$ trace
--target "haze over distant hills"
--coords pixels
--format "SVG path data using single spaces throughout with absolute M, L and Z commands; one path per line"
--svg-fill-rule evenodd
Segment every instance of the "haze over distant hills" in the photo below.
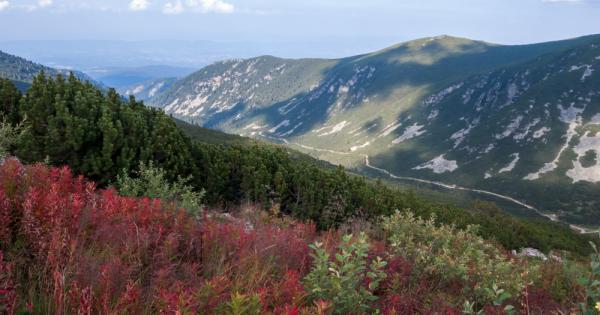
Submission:
M 144 67 L 150 65 L 162 65 L 178 67 L 199 68 L 220 60 L 236 58 L 247 58 L 265 54 L 269 54 L 294 58 L 309 56 L 327 58 L 339 57 L 363 52 L 364 48 L 359 49 L 347 43 L 355 39 L 341 40 L 336 38 L 326 42 L 320 41 L 306 42 L 261 42 L 190 40 L 158 40 L 136 41 L 102 40 L 22 40 L 0 41 L 0 49 L 5 51 L 49 66 L 63 68 L 74 68 L 86 71 L 91 71 L 95 69 Z M 384 39 L 374 39 L 366 42 L 360 47 L 371 47 L 376 48 L 389 41 Z
M 72 71 L 76 77 L 83 80 L 92 82 L 96 85 L 100 86 L 101 84 L 95 81 L 90 77 L 83 73 L 75 70 L 57 69 L 47 67 L 37 63 L 32 62 L 23 58 L 0 51 L 0 78 L 5 78 L 10 80 L 20 89 L 24 90 L 29 86 L 35 76 L 43 70 L 47 75 L 54 76 L 61 74 L 64 76 L 68 75 Z
M 600 204 L 597 199 L 600 188 L 600 134 L 600 36 L 595 35 L 569 40 L 529 45 L 507 46 L 447 36 L 420 39 L 400 44 L 377 52 L 340 59 L 283 59 L 266 56 L 242 60 L 231 60 L 212 64 L 178 82 L 151 100 L 154 105 L 179 118 L 215 129 L 287 143 L 328 161 L 366 170 L 365 157 L 375 167 L 394 174 L 488 190 L 522 200 L 556 218 L 579 224 L 600 225 Z
M 359 53 L 356 46 L 349 44 L 344 40 L 337 39 L 326 42 L 321 41 L 305 42 L 259 42 L 227 41 L 157 40 L 135 41 L 105 40 L 22 40 L 0 41 L 0 50 L 34 61 L 49 67 L 60 69 L 77 69 L 107 86 L 114 87 L 122 94 L 132 94 L 141 99 L 147 99 L 156 85 L 162 83 L 162 89 L 166 88 L 169 82 L 187 75 L 202 67 L 221 60 L 236 58 L 248 58 L 267 53 L 280 56 L 299 57 L 308 55 L 329 58 Z M 386 40 L 380 39 L 365 40 L 362 47 L 378 47 Z
M 151 66 L 131 67 L 109 67 L 101 69 L 88 70 L 88 73 L 107 86 L 114 87 L 121 95 L 132 95 L 141 100 L 146 100 L 157 95 L 166 89 L 177 80 L 194 72 L 193 68 L 158 65 L 149 65 Z

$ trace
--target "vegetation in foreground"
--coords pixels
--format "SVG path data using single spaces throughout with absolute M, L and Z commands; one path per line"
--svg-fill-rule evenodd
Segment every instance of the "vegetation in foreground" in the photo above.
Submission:
M 180 197 L 167 201 L 158 199 L 123 197 L 114 189 L 97 189 L 95 184 L 73 174 L 67 167 L 55 168 L 42 165 L 25 166 L 13 159 L 7 159 L 0 168 L 0 259 L 0 311 L 9 314 L 362 314 L 370 313 L 391 314 L 433 313 L 444 314 L 483 313 L 490 314 L 541 314 L 583 312 L 594 314 L 599 280 L 597 254 L 592 263 L 593 273 L 577 262 L 519 258 L 476 235 L 472 229 L 460 230 L 416 217 L 409 211 L 398 212 L 382 219 L 381 225 L 362 224 L 360 230 L 351 224 L 336 230 L 318 232 L 314 224 L 303 223 L 254 209 L 233 216 L 207 211 L 199 217 L 192 215 L 198 209 L 183 209 Z M 123 188 L 144 191 L 148 182 L 140 181 Z M 187 190 L 175 187 L 170 196 L 184 196 Z

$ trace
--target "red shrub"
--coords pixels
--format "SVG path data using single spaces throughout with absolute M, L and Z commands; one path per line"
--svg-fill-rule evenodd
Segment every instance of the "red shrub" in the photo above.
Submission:
M 155 297 L 157 301 L 158 314 L 183 314 L 192 313 L 196 309 L 195 298 L 192 290 L 181 285 L 177 285 L 169 290 L 161 290 Z
M 0 186 L 0 235 L 2 235 L 2 238 L 0 238 L 0 249 L 7 248 L 12 241 L 13 235 L 13 222 L 14 216 L 12 212 L 13 207 L 11 206 L 7 197 L 3 189 Z
M 73 175 L 68 168 L 50 168 L 42 165 L 22 166 L 17 160 L 7 160 L 0 168 L 0 288 L 0 312 L 11 313 L 27 308 L 33 313 L 108 314 L 131 314 L 148 313 L 177 314 L 190 313 L 213 314 L 234 296 L 258 296 L 264 313 L 285 314 L 325 314 L 331 310 L 331 302 L 323 301 L 308 303 L 302 279 L 309 271 L 311 262 L 309 244 L 318 239 L 331 254 L 335 251 L 340 241 L 340 231 L 328 231 L 318 237 L 314 225 L 294 222 L 283 225 L 245 221 L 240 219 L 220 220 L 207 217 L 197 220 L 169 203 L 147 198 L 128 198 L 119 196 L 114 189 L 97 190 L 94 184 Z M 449 296 L 455 303 L 464 283 L 447 284 L 442 288 L 432 285 L 431 279 L 416 278 L 412 264 L 400 257 L 389 257 L 385 242 L 372 241 L 369 259 L 379 256 L 388 261 L 385 271 L 387 276 L 375 293 L 379 298 L 375 306 L 384 314 L 458 314 L 460 310 L 443 299 Z M 531 313 L 549 313 L 560 308 L 545 291 L 531 288 L 527 297 Z M 18 277 L 20 284 L 13 283 Z
M 521 313 L 540 314 L 551 314 L 566 313 L 562 309 L 560 304 L 555 301 L 549 293 L 540 288 L 528 287 L 525 294 L 522 296 L 521 301 L 520 309 Z
M 13 314 L 15 313 L 17 304 L 17 297 L 15 285 L 12 278 L 14 265 L 4 261 L 4 257 L 2 252 L 0 250 L 0 313 Z
M 82 313 L 89 313 L 93 303 L 93 311 L 105 313 L 116 308 L 129 311 L 131 302 L 144 294 L 151 295 L 152 285 L 141 288 L 137 283 L 153 283 L 151 278 L 159 270 L 171 268 L 169 285 L 176 281 L 175 273 L 189 274 L 180 269 L 189 267 L 191 261 L 197 261 L 201 251 L 197 240 L 201 235 L 200 225 L 182 212 L 157 200 L 124 198 L 117 195 L 114 190 L 96 191 L 94 185 L 85 181 L 82 177 L 74 177 L 68 168 L 50 168 L 40 165 L 24 167 L 17 161 L 9 160 L 0 167 L 0 230 L 3 236 L 0 246 L 9 248 L 18 238 L 25 255 L 20 255 L 28 265 L 21 267 L 30 272 L 31 281 L 41 282 L 37 287 L 46 291 L 35 294 L 45 294 L 54 301 L 47 312 L 68 312 L 67 307 Z
M 84 315 L 88 315 L 92 314 L 92 291 L 91 287 L 87 287 L 83 289 L 80 288 L 76 282 L 73 282 L 69 290 L 68 294 L 68 298 L 69 308 L 75 311 L 76 314 Z
M 291 270 L 286 272 L 281 281 L 275 282 L 264 291 L 264 299 L 261 304 L 268 307 L 268 308 L 277 310 L 278 312 L 285 313 L 284 310 L 287 306 L 288 309 L 293 306 L 300 306 L 306 296 L 306 291 L 301 283 L 302 277 L 297 271 Z
M 301 309 L 297 308 L 299 307 L 286 305 L 282 307 L 277 307 L 274 312 L 275 314 L 280 315 L 300 315 L 301 313 Z
M 24 168 L 18 160 L 10 159 L 6 159 L 0 168 L 0 185 L 3 189 L 6 194 L 6 198 L 12 199 L 17 197 L 18 190 L 21 186 L 21 179 Z

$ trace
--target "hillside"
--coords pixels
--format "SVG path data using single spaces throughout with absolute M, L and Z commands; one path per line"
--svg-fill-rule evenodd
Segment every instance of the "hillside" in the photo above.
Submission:
M 287 144 L 322 159 L 381 176 L 393 175 L 409 181 L 420 180 L 442 182 L 444 187 L 452 189 L 458 186 L 502 195 L 516 200 L 552 218 L 572 223 L 595 226 L 600 225 L 600 209 L 595 196 L 600 192 L 596 138 L 600 101 L 596 71 L 600 64 L 600 36 L 589 36 L 570 40 L 528 45 L 506 46 L 446 36 L 411 41 L 373 53 L 336 60 L 289 60 L 267 57 L 222 62 L 207 67 L 179 82 L 149 102 L 178 118 L 212 128 Z
M 34 77 L 43 71 L 48 75 L 54 77 L 60 74 L 65 76 L 72 72 L 80 79 L 92 82 L 97 85 L 101 86 L 91 78 L 81 72 L 69 70 L 61 70 L 48 67 L 38 64 L 16 56 L 5 53 L 0 50 L 0 78 L 10 79 L 20 90 L 24 90 L 29 87 Z
M 120 88 L 118 88 L 114 85 L 109 85 L 116 88 L 119 93 L 126 96 L 135 96 L 139 100 L 145 101 L 150 99 L 160 94 L 165 91 L 179 79 L 172 77 L 174 78 L 161 78 L 157 79 L 143 80 L 137 83 Z

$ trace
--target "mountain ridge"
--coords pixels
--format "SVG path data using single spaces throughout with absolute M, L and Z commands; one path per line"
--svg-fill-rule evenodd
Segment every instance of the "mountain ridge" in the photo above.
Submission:
M 101 84 L 82 72 L 74 70 L 60 69 L 51 68 L 38 63 L 33 62 L 18 56 L 6 53 L 0 50 L 0 78 L 5 78 L 10 80 L 22 91 L 28 88 L 34 78 L 39 72 L 43 71 L 47 74 L 54 77 L 58 75 L 68 76 L 71 72 L 78 78 L 93 83 L 94 85 L 102 87 L 102 84 Z
M 222 131 L 267 139 L 278 138 L 301 144 L 307 148 L 321 148 L 327 150 L 308 152 L 319 158 L 359 169 L 364 168 L 360 154 L 337 154 L 333 152 L 354 152 L 370 155 L 373 166 L 384 167 L 392 173 L 492 191 L 530 203 L 548 214 L 572 223 L 600 225 L 600 206 L 590 197 L 599 191 L 600 174 L 595 171 L 598 164 L 595 129 L 589 123 L 600 111 L 595 72 L 600 61 L 600 35 L 590 35 L 569 40 L 523 45 L 500 45 L 449 36 L 425 38 L 398 44 L 373 53 L 338 59 L 279 59 L 267 57 L 221 62 L 207 67 L 176 83 L 168 91 L 149 101 L 178 118 Z M 546 191 L 553 191 L 552 199 L 545 196 Z M 580 176 L 582 180 L 572 182 L 573 176 Z M 545 166 L 548 170 L 536 175 Z M 590 171 L 587 178 L 581 174 Z

